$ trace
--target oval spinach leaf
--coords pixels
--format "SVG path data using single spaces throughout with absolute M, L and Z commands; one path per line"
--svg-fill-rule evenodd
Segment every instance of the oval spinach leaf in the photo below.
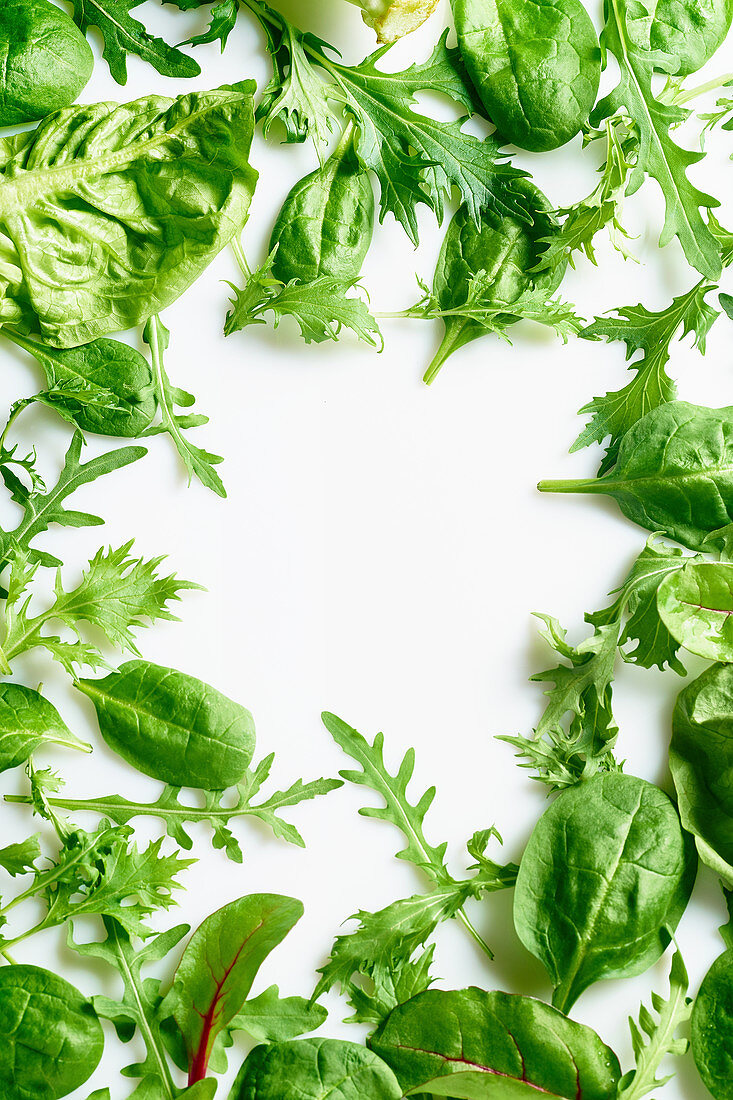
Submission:
M 90 46 L 73 21 L 66 13 L 47 0 L 3 0 L 0 9 L 0 127 L 37 120 L 74 102 L 91 77 L 94 61 Z
M 638 46 L 660 52 L 670 61 L 661 69 L 683 77 L 694 73 L 710 60 L 726 38 L 733 19 L 733 0 L 645 0 L 649 14 L 642 10 L 638 18 L 629 17 L 627 23 L 632 39 Z
M 48 742 L 88 752 L 92 751 L 91 746 L 81 741 L 70 731 L 53 705 L 36 691 L 16 683 L 1 683 L 0 688 L 0 772 L 16 767 L 28 760 L 40 745 Z
M 6 326 L 1 330 L 2 334 L 31 354 L 43 368 L 48 388 L 60 391 L 53 404 L 62 414 L 73 420 L 82 431 L 117 437 L 136 438 L 142 435 L 151 424 L 156 411 L 152 371 L 144 356 L 135 349 L 120 341 L 101 338 L 80 347 L 61 350 L 39 343 Z
M 492 121 L 503 139 L 519 147 L 535 151 L 546 151 L 563 145 L 579 132 L 594 105 L 600 81 L 601 50 L 593 23 L 579 0 L 534 0 L 520 5 L 513 0 L 452 0 L 460 49 L 470 76 Z
M 242 779 L 251 761 L 255 745 L 254 721 L 249 711 L 207 684 L 189 675 L 142 660 L 133 660 L 122 665 L 119 670 L 99 680 L 81 679 L 75 685 L 94 703 L 102 735 L 109 746 L 135 768 L 172 786 L 219 790 L 235 785 Z
M 696 1065 L 704 1083 L 716 1100 L 733 1100 L 733 950 L 728 950 L 713 963 L 700 988 L 693 1010 L 691 1026 L 691 1046 Z
M 501 1078 L 507 1095 L 531 1097 L 540 1094 L 572 1100 L 614 1100 L 621 1072 L 616 1056 L 591 1029 L 567 1019 L 560 1011 L 529 997 L 470 988 L 458 991 L 427 990 L 395 1009 L 374 1035 L 370 1046 L 393 1069 L 406 1094 L 426 1092 L 441 1096 L 476 1098 L 498 1096 L 497 1078 Z
M 299 181 L 289 193 L 277 219 L 270 241 L 270 252 L 275 251 L 271 275 L 286 284 L 295 278 L 303 283 L 311 283 L 321 276 L 328 276 L 350 285 L 357 279 L 372 240 L 374 221 L 374 196 L 369 176 L 359 164 L 353 149 L 352 133 L 349 128 L 333 154 L 322 167 Z
M 733 565 L 714 562 L 691 563 L 666 578 L 658 588 L 657 603 L 660 618 L 673 638 L 689 651 L 713 661 L 728 662 L 733 661 Z
M 676 789 L 682 824 L 695 836 L 700 857 L 721 876 L 729 887 L 733 887 L 733 665 L 715 665 L 707 670 L 683 690 L 678 697 L 673 718 L 673 732 L 670 750 L 670 766 Z
M 77 989 L 61 978 L 37 966 L 17 964 L 0 969 L 0 1076 L 3 1100 L 58 1100 L 82 1085 L 92 1074 L 100 1060 L 103 1048 L 102 1029 L 92 1006 Z
M 480 279 L 480 303 L 485 306 L 512 304 L 531 288 L 539 289 L 548 299 L 561 281 L 564 271 L 562 264 L 556 271 L 535 276 L 531 274 L 547 247 L 547 239 L 558 229 L 547 198 L 529 181 L 519 180 L 516 187 L 526 195 L 532 221 L 528 223 L 488 208 L 481 210 L 481 225 L 477 228 L 465 205 L 460 208 L 450 223 L 440 251 L 434 278 L 433 295 L 439 307 L 448 314 L 443 319 L 446 334 L 425 376 L 425 382 L 431 382 L 453 351 L 488 333 L 487 324 L 473 318 L 461 309 L 468 304 L 476 305 L 475 290 Z M 514 320 L 511 311 L 496 316 L 497 327 L 503 327 Z
M 166 1008 L 174 1017 L 184 1038 L 187 1055 L 190 1081 L 197 1082 L 206 1076 L 210 1057 L 218 1036 L 229 1026 L 243 1007 L 261 965 L 274 948 L 279 945 L 303 914 L 303 904 L 293 898 L 263 894 L 246 896 L 226 905 L 205 919 L 189 941 L 176 972 L 173 987 L 166 1001 Z
M 389 1067 L 372 1051 L 351 1042 L 320 1038 L 257 1046 L 246 1058 L 228 1100 L 282 1100 L 286 1096 L 297 1095 L 298 1100 L 379 1100 L 400 1100 L 403 1092 Z
M 45 119 L 27 142 L 5 161 L 0 178 L 0 228 L 4 261 L 0 287 L 0 323 L 24 322 L 55 347 L 72 347 L 139 324 L 175 300 L 189 287 L 244 223 L 257 175 L 247 162 L 254 127 L 252 82 L 178 97 L 149 96 L 122 106 L 106 103 L 69 108 Z
M 714 409 L 677 401 L 664 404 L 647 413 L 622 437 L 615 468 L 601 478 L 574 481 L 544 481 L 539 484 L 540 491 L 609 495 L 615 499 L 624 515 L 647 530 L 664 532 L 692 550 L 705 549 L 708 536 L 733 522 L 733 407 Z
M 695 880 L 696 860 L 672 802 L 662 791 L 646 781 L 619 773 L 599 775 L 561 793 L 536 825 L 522 859 L 515 892 L 514 916 L 517 933 L 527 949 L 543 963 L 554 986 L 553 1004 L 567 1012 L 586 988 L 599 979 L 639 975 L 660 957 L 686 907 Z

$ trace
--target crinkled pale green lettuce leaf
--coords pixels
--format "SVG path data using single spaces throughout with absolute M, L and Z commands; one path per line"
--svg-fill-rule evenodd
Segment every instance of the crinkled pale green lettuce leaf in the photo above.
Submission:
M 364 21 L 376 30 L 380 42 L 386 43 L 392 42 L 413 31 L 422 25 L 437 7 L 438 0 L 349 0 L 362 8 Z
M 58 347 L 74 346 L 136 325 L 180 297 L 244 223 L 257 177 L 248 160 L 254 126 L 252 82 L 171 98 L 152 95 L 121 106 L 108 103 L 73 107 L 50 116 L 33 132 L 0 147 L 0 323 L 14 323 L 41 334 L 48 343 Z

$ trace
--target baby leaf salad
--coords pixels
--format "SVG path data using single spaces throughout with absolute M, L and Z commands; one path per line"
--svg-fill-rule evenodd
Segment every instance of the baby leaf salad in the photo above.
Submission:
M 450 28 L 436 25 L 429 55 L 399 70 L 386 58 L 392 42 L 427 22 L 440 6 L 433 0 L 351 0 L 379 40 L 372 54 L 353 64 L 310 28 L 309 7 L 252 0 L 166 0 L 182 13 L 197 11 L 199 34 L 171 43 L 151 32 L 142 0 L 4 0 L 0 19 L 0 334 L 34 373 L 32 393 L 7 396 L 0 437 L 0 476 L 10 518 L 0 533 L 0 773 L 23 770 L 20 785 L 4 797 L 25 824 L 0 849 L 0 1094 L 8 1100 L 213 1100 L 230 1071 L 230 1100 L 395 1100 L 412 1096 L 498 1100 L 542 1095 L 567 1100 L 636 1100 L 657 1094 L 685 1055 L 715 1100 L 733 1099 L 733 930 L 721 928 L 724 950 L 694 993 L 675 937 L 698 874 L 717 877 L 733 914 L 733 410 L 680 401 L 668 368 L 678 341 L 689 336 L 701 353 L 721 311 L 733 319 L 733 296 L 716 293 L 733 256 L 733 238 L 705 187 L 704 137 L 714 128 L 733 131 L 733 74 L 689 84 L 729 39 L 733 0 L 605 0 L 602 12 L 577 0 L 452 0 Z M 272 753 L 261 754 L 251 710 L 194 674 L 146 659 L 141 632 L 166 619 L 196 584 L 167 571 L 163 557 L 138 555 L 132 537 L 99 548 L 87 563 L 69 559 L 69 529 L 100 526 L 103 518 L 76 506 L 80 487 L 107 512 L 117 472 L 147 458 L 150 437 L 168 435 L 191 481 L 225 498 L 220 456 L 199 447 L 195 430 L 208 419 L 175 380 L 176 341 L 161 316 L 228 246 L 240 272 L 221 320 L 226 337 L 246 342 L 248 327 L 288 325 L 308 344 L 344 339 L 384 348 L 391 319 L 440 322 L 442 338 L 424 377 L 429 384 L 464 345 L 484 337 L 508 339 L 520 321 L 544 325 L 565 340 L 620 341 L 630 362 L 630 381 L 585 403 L 575 449 L 604 445 L 597 478 L 541 481 L 540 491 L 610 497 L 625 518 L 648 534 L 621 587 L 586 618 L 587 636 L 574 645 L 557 618 L 538 616 L 553 664 L 533 677 L 544 689 L 544 709 L 534 730 L 504 738 L 551 799 L 522 850 L 505 856 L 494 822 L 464 839 L 458 867 L 430 812 L 437 790 L 416 785 L 413 748 L 394 769 L 382 733 L 368 738 L 332 712 L 323 712 L 324 729 L 349 761 L 337 778 L 286 777 Z M 348 784 L 361 790 L 364 816 L 389 825 L 420 886 L 376 909 L 333 913 L 331 949 L 306 990 L 271 983 L 282 942 L 297 935 L 302 902 L 280 893 L 247 893 L 207 916 L 195 931 L 171 918 L 202 824 L 223 856 L 239 864 L 263 825 L 282 843 L 305 845 L 288 812 Z M 600 235 L 629 256 L 622 209 L 648 180 L 664 208 L 660 250 L 675 240 L 690 267 L 689 288 L 660 310 L 630 303 L 594 319 L 580 317 L 561 286 L 570 266 L 594 264 Z M 708 663 L 679 693 L 673 712 L 667 790 L 628 773 L 612 704 L 617 661 L 684 675 L 686 654 Z M 392 218 L 417 246 L 420 207 L 446 229 L 436 268 L 409 310 L 376 316 L 361 270 L 382 222 Z M 151 94 L 120 104 L 131 58 L 177 80 L 201 76 L 195 47 L 215 42 L 224 50 L 239 21 L 247 21 L 269 64 L 263 87 L 249 79 L 175 96 Z M 287 190 L 264 253 L 254 258 L 244 228 L 259 176 L 251 151 L 258 126 L 265 139 L 311 145 L 313 167 Z M 574 1006 L 595 983 L 644 974 L 666 954 L 670 982 L 630 1014 L 630 1058 L 620 1058 Z M 516 149 L 565 157 L 569 168 L 594 151 L 601 170 L 591 192 L 561 207 L 511 158 Z M 120 762 L 116 789 L 71 797 L 43 754 L 89 753 L 103 741 Z M 456 989 L 434 969 L 435 933 L 448 920 L 460 925 L 487 963 L 473 987 Z M 508 935 L 547 972 L 547 1001 L 498 987 L 489 964 Z M 22 675 L 30 651 L 37 666 L 56 661 L 75 698 L 85 697 L 96 728 L 84 732 Z M 16 955 L 48 932 L 73 952 L 82 987 Z M 27 410 L 39 404 L 56 417 L 68 440 L 61 462 L 29 435 Z M 506 928 L 488 943 L 471 914 L 505 890 L 513 895 Z M 89 1095 L 106 1044 L 132 1042 L 129 1065 Z M 330 1037 L 324 997 L 347 1003 L 353 1038 Z M 96 62 L 111 81 L 109 101 L 78 103 Z M 425 93 L 439 96 L 450 118 L 435 119 L 421 107 Z M 147 799 L 134 798 L 135 772 L 161 784 Z M 87 458 L 87 436 L 107 437 L 106 447 Z M 698 95 L 716 99 L 695 116 Z

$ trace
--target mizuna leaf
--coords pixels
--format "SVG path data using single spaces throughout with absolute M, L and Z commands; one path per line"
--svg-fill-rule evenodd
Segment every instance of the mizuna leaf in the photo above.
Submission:
M 605 23 L 600 44 L 614 56 L 619 65 L 620 79 L 615 89 L 599 102 L 591 118 L 594 125 L 618 112 L 624 113 L 633 120 L 639 139 L 638 159 L 630 181 L 629 194 L 638 190 L 647 173 L 657 181 L 661 189 L 666 209 L 665 222 L 660 241 L 662 247 L 678 236 L 689 263 L 705 277 L 714 280 L 720 275 L 721 266 L 717 243 L 701 214 L 701 209 L 717 206 L 717 201 L 694 186 L 687 177 L 687 170 L 702 158 L 703 154 L 682 149 L 672 141 L 670 130 L 688 117 L 686 111 L 655 98 L 653 91 L 654 70 L 673 71 L 678 63 L 657 50 L 643 48 L 633 41 L 629 29 L 631 14 L 636 10 L 631 0 L 605 0 Z
M 218 1035 L 233 1021 L 244 1005 L 256 975 L 265 959 L 284 938 L 302 916 L 302 903 L 290 898 L 263 894 L 244 897 L 230 903 L 207 918 L 192 936 L 179 964 L 165 1008 L 174 1016 L 184 1037 L 188 1056 L 189 1086 L 205 1078 L 210 1057 Z

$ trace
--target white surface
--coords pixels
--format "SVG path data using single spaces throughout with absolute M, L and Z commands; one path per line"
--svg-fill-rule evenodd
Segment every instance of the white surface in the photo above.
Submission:
M 152 439 L 149 458 L 77 494 L 73 505 L 105 514 L 105 529 L 52 531 L 43 541 L 66 560 L 69 580 L 102 542 L 117 545 L 134 535 L 139 553 L 169 553 L 171 568 L 209 589 L 185 596 L 180 623 L 158 625 L 140 638 L 144 657 L 194 673 L 247 704 L 257 719 L 260 756 L 275 750 L 274 784 L 335 773 L 348 764 L 320 724 L 319 711 L 331 708 L 370 737 L 382 728 L 394 766 L 409 745 L 417 747 L 416 793 L 433 783 L 439 788 L 427 827 L 431 840 L 447 839 L 456 870 L 465 869 L 463 845 L 475 829 L 496 823 L 505 838 L 505 857 L 516 859 L 547 800 L 494 735 L 530 729 L 541 711 L 541 689 L 527 678 L 554 661 L 537 638 L 533 610 L 556 614 L 575 640 L 583 636 L 582 613 L 602 607 L 646 538 L 601 500 L 543 497 L 534 488 L 542 476 L 591 476 L 600 458 L 594 451 L 566 454 L 582 423 L 575 411 L 595 394 L 625 384 L 624 348 L 573 340 L 566 346 L 537 329 L 518 328 L 513 348 L 489 337 L 457 353 L 430 390 L 419 379 L 440 337 L 438 324 L 384 321 L 385 349 L 381 356 L 345 338 L 337 345 L 305 347 L 287 326 L 221 337 L 227 291 L 220 280 L 237 276 L 227 252 L 163 318 L 173 333 L 167 364 L 173 381 L 191 390 L 212 421 L 197 441 L 225 455 L 226 502 L 187 484 L 169 440 Z M 305 851 L 283 845 L 252 824 L 236 825 L 246 860 L 239 868 L 209 847 L 207 829 L 194 830 L 197 865 L 185 874 L 179 909 L 159 925 L 185 920 L 194 925 L 214 908 L 244 893 L 266 890 L 298 895 L 307 908 L 302 922 L 263 968 L 257 989 L 278 981 L 284 994 L 308 994 L 340 923 L 358 908 L 375 909 L 424 885 L 418 872 L 392 858 L 401 841 L 391 827 L 356 816 L 369 795 L 349 787 L 291 813 L 308 842 Z M 676 244 L 658 252 L 662 207 L 656 183 L 628 201 L 627 222 L 644 265 L 624 263 L 602 241 L 597 269 L 582 261 L 562 289 L 586 316 L 638 300 L 657 308 L 695 281 Z M 497 953 L 490 966 L 456 924 L 440 930 L 436 971 L 450 988 L 470 983 L 548 997 L 545 973 L 515 939 L 509 892 L 474 906 L 473 917 Z M 620 754 L 630 771 L 667 786 L 666 750 L 673 699 L 682 685 L 676 675 L 619 666 L 615 694 Z M 40 680 L 75 732 L 96 742 L 93 759 L 48 751 L 45 758 L 66 775 L 71 798 L 114 792 L 146 798 L 160 789 L 113 756 L 95 735 L 91 709 L 41 657 L 18 669 L 28 685 Z M 100 62 L 84 99 L 127 99 L 155 90 L 168 95 L 269 73 L 258 35 L 244 15 L 223 58 L 214 46 L 197 51 L 204 75 L 194 82 L 171 82 L 131 59 L 129 85 L 120 90 Z M 398 310 L 416 299 L 413 271 L 430 278 L 442 233 L 423 207 L 419 253 L 390 218 L 378 231 L 363 274 L 375 310 Z M 292 183 L 315 165 L 312 148 L 264 145 L 258 137 L 253 157 L 263 179 L 243 239 L 250 262 L 260 262 L 276 211 Z M 626 1017 L 666 983 L 669 959 L 638 979 L 601 983 L 582 997 L 576 1013 L 617 1050 L 625 1069 L 631 1065 Z M 730 403 L 731 325 L 724 317 L 711 333 L 707 356 L 676 346 L 671 367 L 683 398 L 713 405 Z M 678 934 L 695 988 L 720 948 L 722 904 L 714 877 L 704 869 Z M 592 190 L 594 164 L 575 142 L 554 154 L 518 158 L 557 205 Z M 372 45 L 356 11 L 337 0 L 312 5 L 292 0 L 282 7 L 359 59 Z M 18 959 L 56 967 L 88 993 L 116 990 L 116 979 L 65 949 L 65 931 L 52 931 L 19 947 Z M 115 1072 L 141 1053 L 137 1040 L 125 1049 L 106 1026 L 108 1045 L 102 1066 L 74 1100 L 106 1084 L 120 1100 L 132 1090 Z M 716 134 L 694 180 L 724 199 L 730 193 L 732 134 Z M 33 389 L 39 378 L 25 357 L 3 347 L 2 405 Z M 134 13 L 177 40 L 200 28 L 206 13 L 179 14 L 149 2 Z M 46 415 L 26 414 L 50 470 L 49 454 L 63 452 L 68 432 Z M 428 54 L 446 10 L 394 53 L 394 66 Z M 702 1100 L 707 1094 L 686 1058 L 666 1100 Z M 0 825 L 6 843 L 36 828 L 25 809 L 1 806 Z M 358 1032 L 340 1023 L 345 1003 L 333 996 L 328 1033 L 358 1038 Z M 709 67 L 710 75 L 733 68 L 730 44 Z M 7 774 L 3 789 L 22 788 L 22 773 Z M 153 820 L 140 826 L 141 838 L 159 834 Z M 106 450 L 110 442 L 93 438 L 88 451 Z

